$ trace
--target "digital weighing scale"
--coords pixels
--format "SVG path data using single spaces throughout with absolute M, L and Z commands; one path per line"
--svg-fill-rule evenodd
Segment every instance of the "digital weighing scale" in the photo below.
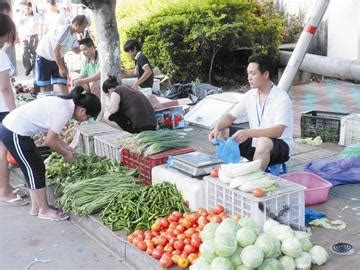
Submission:
M 202 176 L 210 174 L 211 170 L 217 165 L 218 165 L 224 162 L 212 155 L 207 155 L 207 154 L 195 151 L 188 153 L 174 156 L 170 156 L 168 160 L 168 166 L 176 169 L 186 174 L 196 177 Z

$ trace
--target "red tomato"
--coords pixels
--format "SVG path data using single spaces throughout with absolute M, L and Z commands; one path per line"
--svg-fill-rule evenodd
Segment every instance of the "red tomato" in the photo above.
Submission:
M 184 228 L 183 224 L 180 224 L 176 226 L 176 229 L 180 231 L 181 232 L 183 232 L 185 230 L 185 226 Z
M 191 242 L 191 238 L 188 238 L 184 239 L 184 244 L 187 245 L 185 244 L 190 244 Z
M 178 211 L 175 211 L 171 214 L 177 216 L 179 218 L 180 218 L 184 215 L 182 213 Z
M 135 237 L 132 242 L 133 245 L 136 246 L 137 246 L 137 244 L 141 241 L 142 241 L 144 240 L 140 238 L 142 237 Z
M 263 189 L 259 188 L 255 188 L 252 193 L 253 196 L 257 197 L 261 197 L 265 196 L 265 193 Z
M 143 251 L 146 251 L 147 247 L 147 243 L 146 245 L 145 241 L 139 241 L 137 245 L 138 248 Z
M 132 233 L 137 236 L 142 236 L 144 233 L 142 230 L 138 229 L 137 229 Z
M 184 231 L 180 231 L 180 230 L 176 228 L 176 229 L 173 230 L 173 236 L 176 236 L 182 233 Z
M 164 248 L 165 253 L 166 252 L 170 252 L 171 253 L 174 249 L 172 245 L 168 243 Z
M 168 244 L 172 246 L 174 245 L 174 243 L 177 239 L 174 237 L 172 237 L 169 239 L 169 243 Z
M 192 222 L 187 218 L 186 218 L 182 220 L 181 225 L 186 229 L 190 228 L 192 226 Z
M 193 236 L 191 239 L 191 245 L 196 249 L 198 249 L 201 243 L 202 242 L 200 237 L 196 236 Z
M 206 209 L 204 208 L 199 208 L 197 212 L 202 216 L 207 215 L 208 214 Z
M 6 155 L 8 163 L 9 163 L 13 166 L 17 166 L 17 162 L 16 161 L 9 151 L 7 151 L 7 155 Z
M 201 225 L 205 226 L 208 222 L 206 217 L 205 216 L 201 216 L 200 218 L 199 216 L 198 224 Z
M 188 259 L 190 264 L 193 264 L 199 256 L 198 253 L 192 253 L 188 255 Z
M 210 176 L 214 177 L 218 177 L 218 169 L 215 169 L 215 168 L 211 170 L 210 175 Z
M 159 249 L 154 249 L 152 253 L 152 257 L 159 260 L 162 256 L 163 255 L 163 251 Z
M 172 253 L 173 256 L 176 255 L 180 256 L 181 255 L 181 251 L 177 250 L 173 250 Z
M 146 253 L 151 256 L 152 256 L 152 254 L 154 250 L 154 249 L 155 248 L 151 247 L 146 249 Z
M 152 247 L 156 246 L 155 245 L 151 239 L 145 239 L 145 241 L 144 241 L 146 244 L 147 248 Z
M 159 243 L 158 241 L 159 245 L 165 246 L 168 241 L 165 237 L 161 236 L 159 238 Z
M 133 242 L 133 240 L 136 236 L 134 234 L 130 234 L 128 237 L 128 242 L 132 244 Z
M 172 222 L 169 224 L 169 228 L 174 229 L 175 229 L 178 224 L 177 222 Z
M 213 210 L 214 214 L 218 215 L 219 214 L 223 212 L 224 212 L 224 207 L 221 205 L 216 206 Z
M 169 224 L 169 222 L 166 218 L 162 218 L 160 221 L 160 225 L 164 228 L 168 228 Z
M 178 240 L 174 242 L 174 247 L 177 251 L 178 250 L 182 251 L 185 245 L 183 241 L 182 240 Z
M 177 239 L 180 240 L 184 240 L 186 237 L 186 235 L 184 234 L 179 234 L 178 236 L 177 234 Z
M 196 252 L 196 249 L 190 244 L 186 244 L 184 247 L 184 252 L 186 252 L 188 254 L 195 252 Z
M 156 221 L 153 225 L 152 223 L 151 230 L 154 231 L 159 231 L 161 227 L 161 226 L 160 222 L 158 222 Z
M 210 220 L 212 222 L 217 223 L 221 223 L 222 219 L 220 216 L 216 215 L 215 215 L 211 217 Z
M 177 264 L 177 263 L 180 258 L 180 254 L 173 254 L 171 258 L 174 263 Z
M 189 262 L 187 258 L 181 257 L 180 257 L 177 263 L 177 266 L 184 268 L 186 268 L 189 264 Z
M 179 219 L 179 217 L 173 214 L 171 214 L 168 218 L 169 221 L 172 222 L 177 222 Z

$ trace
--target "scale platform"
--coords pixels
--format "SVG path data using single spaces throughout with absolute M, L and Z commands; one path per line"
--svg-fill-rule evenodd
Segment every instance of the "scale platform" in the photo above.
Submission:
M 168 162 L 168 166 L 176 169 L 186 174 L 196 177 L 202 176 L 210 174 L 211 170 L 217 165 L 218 165 L 224 162 L 212 155 L 210 155 L 196 151 L 188 153 L 169 157 Z

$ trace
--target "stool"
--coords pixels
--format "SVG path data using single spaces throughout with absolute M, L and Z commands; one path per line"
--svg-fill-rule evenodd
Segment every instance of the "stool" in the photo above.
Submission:
M 264 171 L 266 172 L 274 175 L 277 176 L 284 174 L 288 172 L 288 169 L 286 163 L 279 163 L 266 167 L 268 168 Z

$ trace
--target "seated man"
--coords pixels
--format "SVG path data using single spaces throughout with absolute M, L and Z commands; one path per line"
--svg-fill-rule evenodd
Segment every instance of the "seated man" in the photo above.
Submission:
M 94 94 L 100 98 L 100 81 L 101 77 L 100 72 L 100 65 L 99 60 L 98 53 L 93 42 L 91 38 L 86 38 L 79 41 L 81 51 L 86 58 L 85 62 L 81 70 L 80 77 L 73 80 L 73 85 L 75 86 L 79 85 L 83 86 L 85 90 Z
M 235 119 L 245 114 L 248 116 L 250 129 L 236 130 L 232 135 L 231 129 L 229 135 L 240 143 L 240 151 L 241 155 L 249 160 L 261 159 L 261 169 L 264 170 L 270 165 L 284 162 L 288 160 L 293 148 L 293 128 L 292 105 L 288 94 L 284 91 L 276 87 L 272 81 L 275 71 L 274 64 L 270 56 L 257 54 L 250 57 L 247 69 L 248 79 L 251 89 L 244 94 L 242 101 L 237 104 L 230 112 L 220 118 L 215 128 L 209 134 L 209 140 L 226 137 L 227 128 L 232 124 Z
M 141 45 L 139 41 L 135 39 L 129 39 L 124 46 L 124 51 L 129 53 L 129 54 L 135 61 L 135 69 L 133 74 L 123 72 L 123 77 L 127 77 L 136 76 L 137 80 L 133 86 L 131 87 L 135 90 L 139 90 L 139 87 L 144 88 L 152 88 L 153 86 L 154 78 L 152 68 L 146 56 L 142 53 L 141 49 Z

